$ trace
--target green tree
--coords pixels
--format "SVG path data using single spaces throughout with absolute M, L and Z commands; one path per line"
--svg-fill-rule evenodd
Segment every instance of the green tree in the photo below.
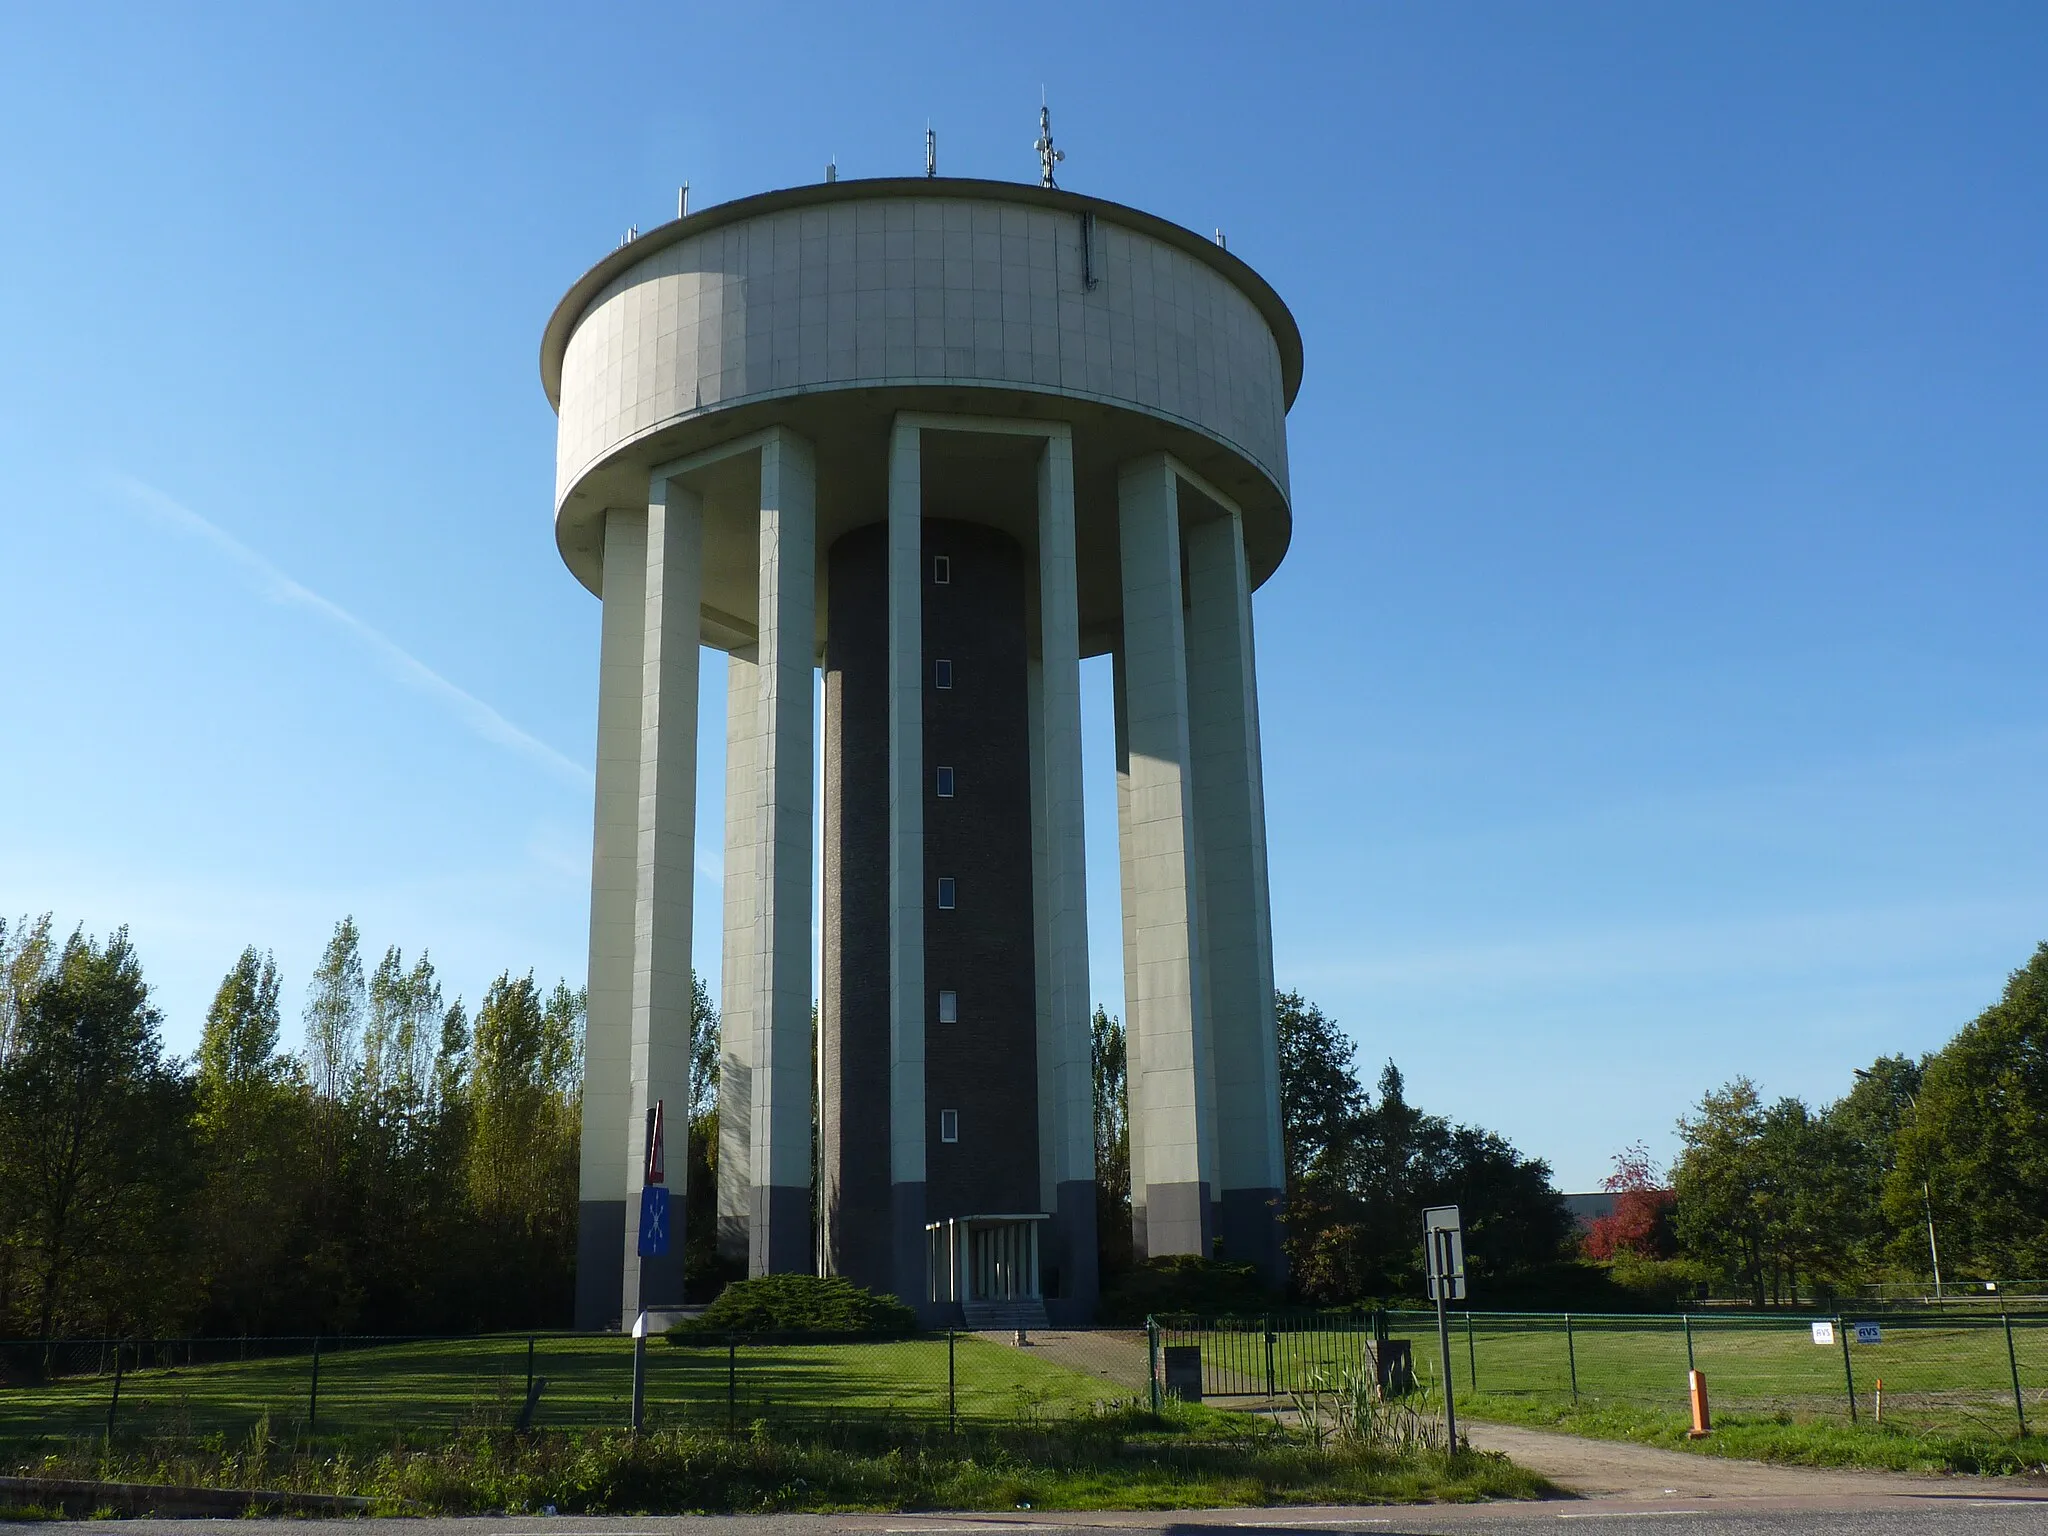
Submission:
M 1730 1280 L 1759 1305 L 1765 1300 L 1765 1263 L 1764 1182 L 1756 1151 L 1764 1129 L 1764 1111 L 1754 1082 L 1740 1076 L 1717 1091 L 1704 1095 L 1696 1112 L 1678 1121 L 1682 1150 L 1671 1171 L 1676 1203 L 1675 1225 L 1682 1253 L 1719 1266 Z
M 0 1064 L 8 1061 L 19 1032 L 21 1016 L 27 998 L 48 976 L 55 959 L 51 914 L 45 913 L 34 919 L 24 916 L 10 929 L 5 920 L 0 918 Z
M 278 1053 L 280 983 L 274 960 L 249 946 L 223 980 L 208 1012 L 196 1061 L 196 1120 L 201 1181 L 196 1195 L 194 1261 L 204 1295 L 203 1321 L 212 1331 L 258 1333 L 298 1323 L 308 1303 L 300 1257 L 306 1235 L 304 1170 L 311 1154 L 310 1104 L 295 1063 Z
M 1357 1077 L 1354 1042 L 1320 1009 L 1297 992 L 1277 992 L 1275 997 L 1283 1139 L 1289 1178 L 1293 1181 L 1340 1173 L 1340 1166 L 1366 1108 L 1367 1097 Z
M 97 1329 L 174 1322 L 187 1298 L 176 1283 L 185 1180 L 189 1177 L 190 1097 L 187 1084 L 163 1054 L 158 1011 L 151 1005 L 139 962 L 123 928 L 101 946 L 74 932 L 48 974 L 23 1000 L 12 1054 L 0 1072 L 0 1194 L 7 1239 L 17 1252 L 28 1325 L 43 1339 L 62 1326 Z
M 1132 1203 L 1129 1128 L 1127 1032 L 1120 1020 L 1098 1005 L 1091 1020 L 1091 1056 L 1099 1270 L 1105 1278 L 1129 1271 L 1133 1262 Z
M 2002 996 L 1927 1061 L 1916 1098 L 1900 1128 L 1897 1160 L 1885 1188 L 1885 1202 L 1901 1257 L 1917 1245 L 1905 1236 L 1918 1225 L 1924 1183 L 1930 1194 L 1946 1271 L 1989 1279 L 2048 1274 L 2048 1076 L 2048 944 L 2042 944 L 2024 967 L 2011 974 Z

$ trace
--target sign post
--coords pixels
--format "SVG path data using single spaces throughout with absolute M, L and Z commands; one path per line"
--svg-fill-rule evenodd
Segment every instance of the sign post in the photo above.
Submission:
M 1447 1305 L 1450 1300 L 1464 1300 L 1467 1294 L 1459 1207 L 1454 1205 L 1427 1208 L 1424 1213 L 1424 1239 L 1429 1293 L 1436 1305 L 1448 1450 L 1455 1451 L 1458 1443 L 1454 1402 Z
M 667 1256 L 670 1242 L 669 1193 L 665 1186 L 664 1123 L 664 1101 L 657 1099 L 647 1112 L 644 1174 L 637 1253 L 642 1260 Z M 644 1303 L 644 1266 L 643 1262 L 638 1271 L 635 1321 L 632 1330 L 634 1341 L 631 1426 L 636 1435 L 643 1428 L 644 1415 L 645 1358 L 648 1323 Z

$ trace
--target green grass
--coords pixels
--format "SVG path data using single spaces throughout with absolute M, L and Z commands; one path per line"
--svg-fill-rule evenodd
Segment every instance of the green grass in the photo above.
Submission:
M 1461 1394 L 1481 1393 L 1489 1403 L 1528 1405 L 1531 1412 L 1570 1408 L 1575 1394 L 1580 1406 L 1634 1407 L 1660 1414 L 1684 1413 L 1688 1349 L 1679 1319 L 1574 1317 L 1569 1342 L 1561 1320 L 1477 1315 L 1468 1334 L 1464 1317 L 1452 1318 L 1452 1378 Z M 2014 1437 L 2018 1427 L 2004 1330 L 1996 1318 L 1883 1323 L 1883 1342 L 1849 1347 L 1859 1418 L 1872 1416 L 1876 1384 L 1882 1379 L 1888 1427 L 1920 1434 Z M 1713 1316 L 1692 1321 L 1693 1361 L 1705 1375 L 1717 1418 L 1849 1420 L 1849 1391 L 1840 1344 L 1816 1346 L 1806 1319 Z M 2030 1427 L 2048 1429 L 2048 1320 L 2031 1318 L 2014 1323 L 2015 1348 Z M 1433 1316 L 1394 1313 L 1393 1335 L 1410 1339 L 1418 1366 L 1431 1380 L 1440 1372 Z
M 2015 1474 L 2048 1472 L 2048 1436 L 2015 1437 L 2009 1424 L 1951 1428 L 1915 1427 L 1890 1418 L 1883 1424 L 1793 1417 L 1788 1411 L 1770 1415 L 1714 1413 L 1712 1434 L 1702 1440 L 1688 1439 L 1689 1418 L 1682 1413 L 1609 1400 L 1543 1401 L 1526 1396 L 1477 1395 L 1460 1398 L 1459 1413 L 1469 1418 L 1527 1425 L 1597 1438 L 1622 1440 L 1707 1455 L 1806 1466 L 1855 1467 L 1911 1472 Z
M 116 1429 L 144 1433 L 245 1435 L 259 1419 L 301 1438 L 509 1424 L 525 1398 L 527 1338 L 498 1337 L 322 1349 L 315 1415 L 311 1354 L 126 1371 L 121 1382 Z M 947 1342 L 930 1338 L 866 1343 L 741 1345 L 730 1356 L 725 1345 L 648 1343 L 647 1420 L 653 1427 L 723 1427 L 764 1417 L 944 1421 L 948 1416 Z M 988 1339 L 964 1336 L 955 1342 L 955 1401 L 962 1420 L 1018 1420 L 1083 1414 L 1132 1392 Z M 532 1371 L 547 1380 L 537 1421 L 541 1426 L 591 1428 L 622 1425 L 629 1415 L 632 1343 L 613 1335 L 538 1339 Z M 114 1387 L 111 1373 L 0 1384 L 0 1441 L 91 1434 L 104 1428 Z
M 562 1512 L 589 1513 L 804 1510 L 1169 1508 L 1195 1506 L 1532 1498 L 1552 1491 L 1543 1480 L 1494 1455 L 1402 1453 L 1370 1448 L 1318 1450 L 1253 1419 L 1198 1409 L 1178 1411 L 1161 1420 L 1128 1408 L 1054 1422 L 971 1427 L 955 1435 L 935 1426 L 836 1423 L 798 1432 L 762 1423 L 736 1435 L 673 1427 L 637 1437 L 617 1430 L 547 1432 L 524 1437 L 506 1431 L 466 1431 L 427 1445 L 366 1437 L 308 1452 L 253 1434 L 244 1439 L 156 1440 L 109 1447 L 74 1441 L 14 1469 L 39 1475 L 368 1495 L 384 1513 Z

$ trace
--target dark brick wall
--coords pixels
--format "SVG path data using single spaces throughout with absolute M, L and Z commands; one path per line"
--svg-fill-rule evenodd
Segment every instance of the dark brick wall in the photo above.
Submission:
M 831 1271 L 872 1289 L 894 1289 L 889 1178 L 889 870 L 886 525 L 858 529 L 835 542 L 828 555 L 829 608 L 825 668 L 824 818 L 821 1005 L 821 1168 Z
M 1033 877 L 1030 806 L 1025 569 L 1022 550 L 1008 535 L 978 524 L 928 519 L 923 526 L 925 690 L 926 1090 L 928 1128 L 927 1219 L 1041 1210 L 1038 1149 Z M 959 993 L 959 1023 L 938 1023 L 938 992 L 946 988 Z M 958 906 L 951 912 L 936 909 L 937 882 L 944 875 L 957 880 Z M 931 661 L 951 659 L 955 685 L 948 691 L 931 687 Z M 940 1141 L 940 1113 L 947 1108 L 960 1113 L 960 1141 Z M 954 798 L 937 798 L 934 773 L 941 764 L 955 769 Z M 932 581 L 933 560 L 950 560 L 950 583 Z
M 927 519 L 923 525 L 924 725 L 927 1218 L 1040 1210 L 1037 1128 L 1036 1013 L 1026 669 L 1026 590 L 1023 552 L 1009 536 L 979 525 Z M 825 672 L 822 1159 L 833 1269 L 862 1284 L 891 1287 L 889 1165 L 887 527 L 878 523 L 844 535 L 828 553 L 829 604 Z M 959 993 L 959 1023 L 938 1023 L 939 991 Z M 948 913 L 936 909 L 940 877 L 957 881 L 958 906 Z M 939 1117 L 948 1108 L 960 1115 L 960 1141 L 941 1142 Z M 937 798 L 935 768 L 955 769 L 955 796 Z M 933 660 L 953 662 L 954 687 L 933 687 Z M 931 580 L 934 556 L 949 558 L 951 581 L 942 587 Z

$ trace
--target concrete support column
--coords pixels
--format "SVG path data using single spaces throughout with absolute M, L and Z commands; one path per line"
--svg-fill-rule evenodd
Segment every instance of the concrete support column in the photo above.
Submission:
M 1038 592 L 1041 659 L 1033 677 L 1033 809 L 1039 856 L 1041 1106 L 1041 1162 L 1052 1171 L 1053 1250 L 1060 1270 L 1060 1307 L 1078 1320 L 1092 1317 L 1097 1290 L 1095 1184 L 1080 697 L 1080 653 L 1072 437 L 1062 425 L 1048 432 L 1038 465 Z
M 628 1057 L 629 1109 L 618 1152 L 624 1156 L 626 1209 L 621 1316 L 629 1319 L 642 1307 L 671 1307 L 681 1304 L 685 1231 L 688 1108 L 692 1032 L 692 919 L 702 532 L 699 496 L 672 479 L 658 477 L 650 484 L 647 516 L 630 1037 Z M 645 1115 L 657 1099 L 667 1106 L 672 1225 L 669 1257 L 643 1263 L 637 1252 L 637 1213 L 643 1178 Z
M 757 963 L 759 947 L 759 810 L 760 776 L 757 728 L 760 700 L 758 646 L 729 654 L 727 728 L 723 946 L 722 957 L 717 1246 L 722 1259 L 742 1265 L 748 1261 L 751 1225 L 753 1072 L 760 985 Z
M 628 1079 L 631 1033 L 640 757 L 643 634 L 646 602 L 647 518 L 639 509 L 612 509 L 605 516 L 592 886 L 579 1183 L 579 1219 L 575 1327 L 591 1331 L 618 1327 L 622 1279 L 619 1264 L 626 1218 L 616 1153 L 629 1116 Z
M 1284 1195 L 1267 857 L 1250 597 L 1240 514 L 1230 508 L 1185 530 L 1188 601 L 1186 624 L 1190 733 L 1203 921 L 1203 970 L 1215 1068 L 1220 1223 L 1225 1258 L 1257 1264 L 1275 1285 L 1285 1278 L 1279 1205 Z
M 814 467 L 811 446 L 793 433 L 777 430 L 762 444 L 760 464 L 759 585 L 755 806 L 758 909 L 755 976 L 759 988 L 751 1078 L 750 1274 L 809 1272 L 814 1268 L 811 1229 L 811 1063 L 815 594 L 816 579 Z
M 1148 1256 L 1144 1166 L 1144 1123 L 1136 1112 L 1140 1104 L 1137 1087 L 1142 1077 L 1140 1040 L 1133 1029 L 1131 1001 L 1137 994 L 1133 845 L 1131 840 L 1130 763 L 1128 722 L 1128 684 L 1121 643 L 1112 652 L 1114 758 L 1116 771 L 1122 952 L 1125 972 L 1126 1128 L 1133 1253 L 1138 1260 Z
M 924 921 L 935 896 L 925 889 L 923 834 L 923 696 L 927 670 L 922 651 L 922 435 L 917 425 L 899 419 L 892 428 L 888 477 L 889 856 L 890 944 L 890 1158 L 892 1267 L 898 1294 L 922 1308 L 926 1301 L 925 1204 L 926 1161 Z
M 1177 472 L 1165 455 L 1155 455 L 1123 465 L 1118 480 L 1123 597 L 1124 761 L 1120 799 L 1127 942 L 1126 982 L 1133 1124 L 1144 1121 L 1143 1192 L 1146 1253 L 1211 1255 L 1215 1174 L 1213 1114 L 1201 981 L 1199 878 L 1195 857 Z

